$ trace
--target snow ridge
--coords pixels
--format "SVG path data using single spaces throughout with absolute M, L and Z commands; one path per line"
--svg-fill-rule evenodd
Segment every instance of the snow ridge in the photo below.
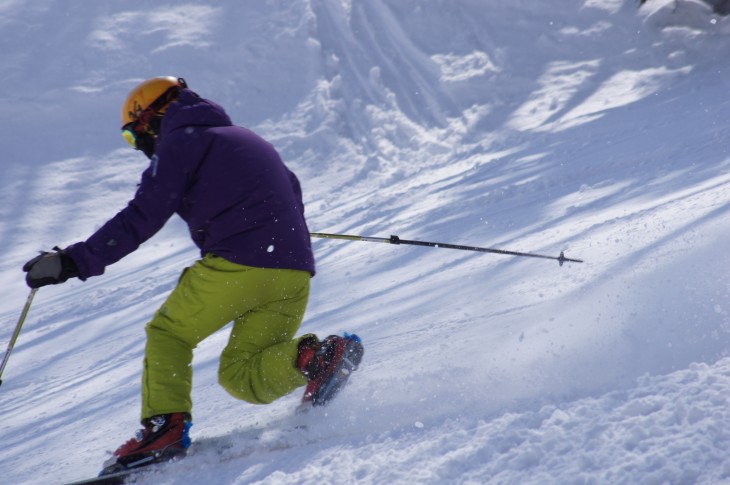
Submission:
M 182 75 L 195 90 L 225 106 L 233 119 L 270 139 L 302 181 L 308 219 L 312 231 L 425 240 L 576 257 L 586 263 L 571 264 L 451 250 L 328 240 L 313 241 L 319 269 L 302 332 L 359 334 L 367 347 L 361 368 L 333 407 L 307 417 L 308 432 L 291 432 L 296 394 L 262 408 L 235 402 L 217 385 L 217 361 L 228 335 L 222 330 L 195 351 L 194 441 L 228 443 L 222 462 L 213 466 L 217 452 L 202 453 L 141 479 L 141 483 L 640 483 L 730 483 L 726 433 L 730 331 L 730 257 L 726 250 L 730 224 L 729 20 L 695 0 L 649 0 L 641 7 L 624 0 L 460 0 L 272 0 L 149 6 L 148 2 L 64 4 L 40 0 L 0 5 L 1 42 L 3 175 L 0 179 L 0 322 L 8 338 L 28 291 L 19 267 L 39 251 L 83 239 L 127 203 L 148 160 L 124 147 L 119 132 L 119 107 L 131 86 L 152 75 Z M 16 484 L 60 483 L 96 474 L 108 451 L 130 437 L 138 420 L 139 379 L 146 322 L 197 255 L 182 221 L 172 219 L 160 233 L 101 277 L 40 290 L 3 378 L 0 403 L 3 481 Z

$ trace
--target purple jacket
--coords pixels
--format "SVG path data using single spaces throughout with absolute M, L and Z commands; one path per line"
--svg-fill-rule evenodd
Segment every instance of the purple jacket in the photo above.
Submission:
M 273 146 L 251 131 L 234 125 L 222 107 L 187 90 L 183 90 L 178 101 L 170 105 L 164 117 L 150 166 L 143 172 L 141 183 L 134 197 L 125 208 L 105 224 L 87 240 L 69 246 L 66 250 L 78 267 L 81 279 L 102 274 L 107 266 L 126 256 L 161 229 L 175 212 L 187 222 L 192 239 L 201 251 L 201 255 L 212 253 L 238 264 L 267 268 L 283 268 L 309 271 L 313 275 L 315 270 L 309 231 L 305 221 L 301 189 L 298 179 L 284 164 Z

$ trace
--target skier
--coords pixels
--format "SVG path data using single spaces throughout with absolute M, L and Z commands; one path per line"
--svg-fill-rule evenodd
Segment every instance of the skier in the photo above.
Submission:
M 156 77 L 140 83 L 129 93 L 122 110 L 122 135 L 136 149 L 142 151 L 151 159 L 132 201 L 87 240 L 37 256 L 24 265 L 27 284 L 33 288 L 104 274 L 105 267 L 121 259 L 157 232 L 175 212 L 187 222 L 192 239 L 201 250 L 201 258 L 182 272 L 176 287 L 146 326 L 147 339 L 142 380 L 142 430 L 116 450 L 102 473 L 109 473 L 145 462 L 184 454 L 190 443 L 188 431 L 192 422 L 191 386 L 193 349 L 203 340 L 233 320 L 231 335 L 220 359 L 219 382 L 233 397 L 255 404 L 267 404 L 306 384 L 304 403 L 323 404 L 334 394 L 324 395 L 323 389 L 341 384 L 360 361 L 363 348 L 357 336 L 330 336 L 322 340 L 311 334 L 295 338 L 304 314 L 315 267 L 298 178 L 283 163 L 273 146 L 248 129 L 234 125 L 222 107 L 191 92 L 182 78 Z

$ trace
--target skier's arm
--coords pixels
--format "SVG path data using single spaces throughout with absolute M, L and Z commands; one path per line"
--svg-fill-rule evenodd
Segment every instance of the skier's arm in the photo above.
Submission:
M 141 183 L 134 197 L 123 210 L 117 214 L 84 242 L 79 242 L 66 248 L 66 252 L 75 262 L 82 280 L 92 276 L 103 274 L 105 267 L 116 262 L 135 250 L 145 241 L 159 231 L 178 208 L 188 183 L 188 173 L 182 165 L 178 165 L 171 155 L 163 150 L 158 150 L 158 154 L 153 157 L 149 168 L 143 173 Z

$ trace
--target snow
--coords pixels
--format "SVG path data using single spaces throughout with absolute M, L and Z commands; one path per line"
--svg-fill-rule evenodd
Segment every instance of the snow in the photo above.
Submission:
M 314 240 L 318 269 L 302 333 L 358 333 L 367 345 L 363 365 L 332 407 L 301 418 L 293 416 L 299 392 L 263 408 L 235 401 L 217 385 L 217 362 L 228 332 L 218 332 L 195 350 L 193 439 L 201 443 L 226 441 L 222 451 L 206 449 L 141 478 L 139 483 L 498 483 L 502 484 L 559 483 L 730 483 L 730 415 L 730 275 L 728 195 L 730 191 L 730 21 L 697 0 L 650 0 L 639 10 L 634 0 L 330 0 L 191 2 L 167 5 L 139 1 L 66 3 L 41 0 L 0 4 L 2 175 L 0 179 L 0 343 L 9 340 L 28 293 L 20 267 L 38 251 L 84 239 L 127 203 L 147 162 L 119 137 L 119 109 L 130 87 L 153 75 L 183 75 L 193 89 L 225 106 L 234 120 L 270 138 L 302 181 L 312 231 L 453 243 L 584 259 L 583 264 L 450 250 L 323 239 Z M 158 235 L 100 277 L 39 290 L 7 367 L 0 390 L 0 464 L 3 484 L 59 484 L 95 475 L 108 454 L 137 429 L 144 325 L 197 255 L 182 221 L 172 219 Z M 309 430 L 291 430 L 303 418 Z

